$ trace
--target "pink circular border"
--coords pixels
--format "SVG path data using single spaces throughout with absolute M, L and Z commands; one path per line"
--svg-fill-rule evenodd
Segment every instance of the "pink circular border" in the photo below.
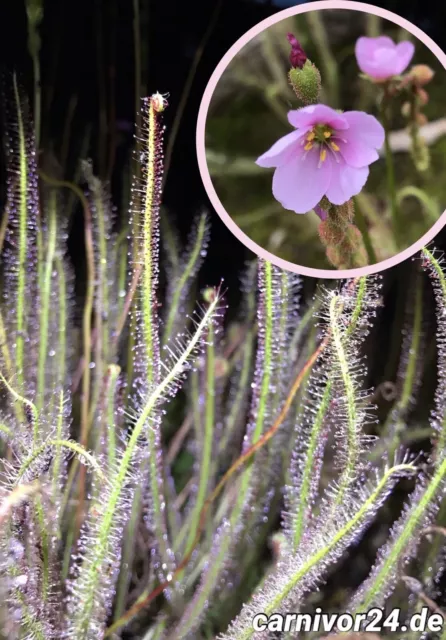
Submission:
M 405 19 L 387 10 L 365 3 L 348 0 L 320 0 L 283 10 L 264 20 L 244 34 L 225 54 L 214 71 L 206 87 L 200 106 L 197 124 L 196 143 L 199 171 L 208 196 L 214 208 L 230 231 L 247 247 L 259 256 L 279 267 L 307 276 L 330 279 L 350 278 L 379 272 L 395 265 L 410 257 L 431 241 L 446 223 L 446 211 L 442 214 L 437 222 L 415 243 L 393 257 L 366 267 L 348 270 L 328 270 L 309 268 L 286 261 L 265 250 L 247 236 L 236 224 L 224 208 L 217 195 L 212 183 L 206 160 L 205 141 L 205 125 L 210 102 L 218 81 L 233 58 L 252 38 L 279 21 L 294 15 L 311 11 L 327 9 L 348 9 L 374 14 L 395 23 L 408 31 L 426 45 L 446 69 L 446 55 L 434 41 L 417 27 Z

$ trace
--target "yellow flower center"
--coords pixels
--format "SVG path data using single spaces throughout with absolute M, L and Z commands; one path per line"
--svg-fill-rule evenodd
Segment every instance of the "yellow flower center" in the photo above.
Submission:
M 331 152 L 338 153 L 340 149 L 337 143 L 331 139 L 333 135 L 333 130 L 329 126 L 320 124 L 322 125 L 315 125 L 306 135 L 304 141 L 304 151 L 310 151 L 316 143 L 319 147 L 319 166 L 324 163 L 327 157 L 327 153 L 330 149 Z

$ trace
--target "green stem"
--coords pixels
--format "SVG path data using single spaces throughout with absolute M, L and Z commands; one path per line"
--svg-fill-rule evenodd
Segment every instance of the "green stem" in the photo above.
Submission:
M 368 260 L 369 264 L 376 264 L 378 261 L 371 239 L 368 229 L 367 222 L 362 212 L 361 208 L 358 204 L 358 201 L 355 197 L 355 218 L 357 226 L 361 233 L 362 237 L 368 256 Z
M 27 196 L 28 192 L 28 172 L 25 134 L 16 77 L 14 74 L 13 81 L 17 115 L 19 154 L 19 203 L 18 207 L 19 221 L 18 275 L 17 290 L 16 323 L 16 367 L 18 382 L 18 388 L 23 391 L 24 383 L 24 345 L 26 329 L 26 269 L 28 254 L 28 200 Z
M 408 360 L 403 373 L 403 384 L 401 396 L 396 405 L 390 412 L 383 431 L 385 435 L 390 426 L 392 430 L 392 443 L 388 452 L 389 463 L 394 455 L 394 453 L 400 444 L 403 433 L 407 426 L 407 415 L 413 396 L 414 390 L 417 380 L 417 367 L 420 356 L 421 334 L 423 314 L 422 310 L 423 296 L 422 285 L 419 273 L 416 273 L 415 296 L 413 322 L 411 329 L 410 343 L 407 354 L 403 352 L 402 357 Z
M 61 446 L 64 420 L 64 395 L 62 390 L 59 395 L 59 407 L 57 419 L 56 438 L 57 443 L 55 451 L 52 474 L 52 484 L 53 500 L 55 504 L 58 498 L 58 494 L 60 485 L 60 471 L 62 462 L 61 458 L 62 444 Z
M 29 400 L 23 396 L 13 389 L 4 376 L 0 370 L 0 380 L 4 385 L 15 400 L 25 407 L 25 412 L 28 422 L 32 424 L 33 430 L 34 441 L 37 439 L 38 428 L 39 424 L 39 414 L 36 407 L 33 402 Z
M 397 201 L 399 206 L 406 197 L 412 197 L 418 200 L 425 212 L 428 224 L 431 225 L 437 221 L 441 212 L 436 201 L 423 190 L 417 187 L 409 185 L 404 187 L 397 192 Z
M 303 534 L 309 507 L 311 495 L 310 491 L 313 474 L 315 454 L 320 438 L 320 433 L 327 413 L 331 398 L 332 392 L 332 383 L 328 381 L 323 394 L 311 431 L 308 448 L 306 452 L 299 501 L 293 523 L 293 541 L 294 551 L 298 548 Z
M 109 466 L 110 469 L 114 468 L 116 460 L 117 449 L 116 442 L 115 405 L 116 395 L 116 387 L 121 369 L 118 365 L 111 364 L 108 368 L 108 379 L 106 405 L 107 442 L 107 454 Z
M 206 391 L 203 442 L 199 471 L 199 479 L 197 495 L 194 507 L 191 516 L 189 532 L 186 544 L 186 550 L 190 548 L 195 538 L 199 524 L 201 513 L 206 497 L 211 475 L 210 471 L 214 431 L 215 413 L 215 350 L 213 342 L 214 338 L 212 327 L 210 327 L 208 339 L 209 343 L 207 347 L 206 370 Z
M 391 215 L 396 244 L 400 246 L 401 231 L 400 226 L 395 180 L 395 173 L 392 150 L 390 144 L 390 124 L 388 112 L 390 107 L 388 95 L 385 89 L 381 102 L 380 107 L 382 123 L 385 131 L 385 156 L 386 168 L 387 186 L 390 203 Z
M 339 319 L 341 311 L 341 300 L 336 296 L 332 298 L 330 306 L 330 326 L 333 338 L 334 347 L 346 397 L 347 403 L 347 458 L 344 470 L 339 481 L 336 496 L 333 502 L 333 508 L 337 507 L 344 502 L 346 492 L 351 484 L 356 475 L 356 469 L 360 451 L 360 446 L 358 432 L 358 414 L 357 410 L 355 388 L 351 374 L 347 354 L 344 348 L 344 342 L 339 326 Z
M 183 269 L 176 286 L 169 306 L 169 313 L 166 321 L 163 340 L 166 344 L 172 336 L 172 331 L 180 309 L 180 303 L 186 284 L 195 272 L 197 263 L 200 257 L 203 241 L 206 233 L 207 223 L 207 217 L 204 213 L 200 218 L 197 229 L 195 241 L 191 252 L 186 264 Z
M 104 482 L 106 479 L 96 459 L 83 447 L 75 441 L 67 440 L 49 440 L 33 450 L 29 457 L 23 462 L 19 470 L 15 479 L 14 485 L 18 484 L 26 472 L 31 466 L 33 462 L 45 452 L 48 448 L 55 447 L 62 447 L 72 451 L 82 460 L 86 460 L 100 477 Z
M 67 314 L 67 291 L 66 276 L 63 259 L 62 257 L 56 255 L 55 260 L 58 282 L 59 325 L 58 361 L 57 376 L 57 383 L 61 385 L 65 384 L 66 368 L 67 334 L 67 325 L 68 321 Z
M 43 272 L 41 285 L 40 308 L 40 334 L 37 373 L 37 392 L 36 405 L 38 412 L 42 409 L 45 401 L 46 381 L 46 362 L 48 353 L 49 333 L 50 305 L 52 286 L 52 278 L 54 258 L 56 249 L 56 191 L 52 189 L 49 197 L 48 210 L 48 222 L 45 266 Z

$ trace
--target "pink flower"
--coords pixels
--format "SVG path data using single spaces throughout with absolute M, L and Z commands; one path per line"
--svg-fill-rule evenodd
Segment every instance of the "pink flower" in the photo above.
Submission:
M 360 192 L 366 182 L 369 172 L 369 165 L 378 159 L 377 149 L 381 147 L 384 141 L 384 129 L 374 116 L 358 111 L 339 113 L 333 109 L 322 104 L 316 104 L 288 112 L 288 120 L 297 129 L 278 140 L 269 150 L 257 159 L 256 163 L 263 167 L 276 167 L 273 179 L 273 195 L 284 207 L 300 214 L 308 212 L 316 206 L 325 195 L 332 204 L 341 205 Z
M 358 65 L 362 72 L 374 79 L 378 81 L 383 81 L 394 76 L 400 75 L 407 67 L 413 57 L 414 51 L 414 46 L 410 41 L 405 41 L 395 44 L 392 39 L 386 36 L 381 36 L 376 38 L 360 37 L 357 41 L 355 47 L 355 52 Z

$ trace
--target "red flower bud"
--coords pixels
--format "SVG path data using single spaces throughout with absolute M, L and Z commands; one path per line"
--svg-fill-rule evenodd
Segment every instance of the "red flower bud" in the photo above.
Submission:
M 291 46 L 291 51 L 289 57 L 290 62 L 292 67 L 302 69 L 307 59 L 307 56 L 299 42 L 293 34 L 287 33 L 287 38 Z

